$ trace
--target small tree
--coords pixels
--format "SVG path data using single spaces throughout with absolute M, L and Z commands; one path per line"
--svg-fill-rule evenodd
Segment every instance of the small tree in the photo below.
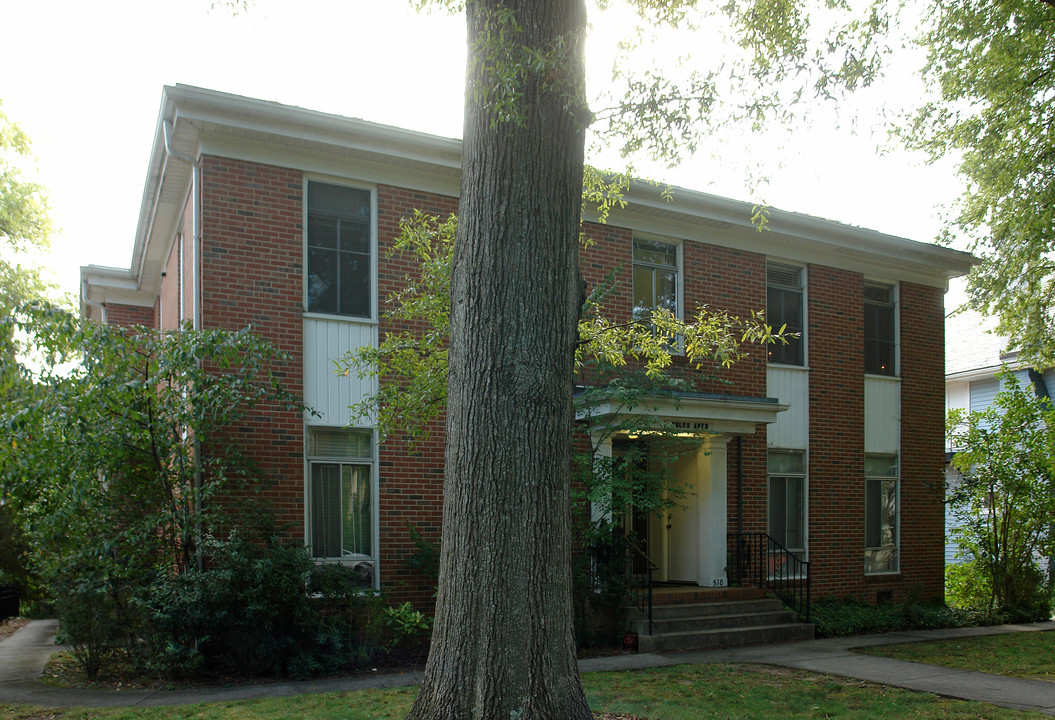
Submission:
M 986 611 L 1049 616 L 1051 608 L 1050 586 L 1037 568 L 1037 557 L 1050 556 L 1055 546 L 1055 411 L 1049 398 L 1039 398 L 1021 387 L 1014 375 L 1006 370 L 999 375 L 1005 388 L 997 394 L 990 408 L 979 412 L 950 411 L 948 421 L 950 444 L 959 449 L 952 461 L 963 478 L 949 490 L 948 502 L 960 524 L 952 535 L 987 583 L 988 593 Z

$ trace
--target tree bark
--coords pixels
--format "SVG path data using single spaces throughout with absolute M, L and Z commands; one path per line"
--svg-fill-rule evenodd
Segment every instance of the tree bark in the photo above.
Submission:
M 485 0 L 467 3 L 469 49 L 459 222 L 453 262 L 443 526 L 438 597 L 431 650 L 421 691 L 409 717 L 415 720 L 532 720 L 540 718 L 583 719 L 591 717 L 579 680 L 575 655 L 572 606 L 570 487 L 573 352 L 581 303 L 578 279 L 578 245 L 585 124 L 583 42 L 586 9 L 580 0 Z M 513 103 L 503 107 L 502 83 L 513 83 Z M 513 19 L 515 32 L 502 18 Z

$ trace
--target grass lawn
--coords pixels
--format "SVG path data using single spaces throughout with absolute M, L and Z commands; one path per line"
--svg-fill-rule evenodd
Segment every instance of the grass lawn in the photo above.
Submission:
M 974 670 L 1022 678 L 1037 679 L 1055 682 L 1055 631 L 1034 631 L 962 638 L 925 642 L 862 648 L 856 651 L 868 654 L 961 669 Z
M 789 720 L 836 718 L 843 720 L 874 720 L 912 718 L 919 720 L 1004 720 L 1040 718 L 1040 715 L 820 675 L 765 666 L 739 665 L 685 665 L 640 671 L 585 674 L 583 678 L 591 706 L 595 711 L 626 713 L 650 720 L 697 720 L 703 718 L 741 719 L 774 718 Z M 416 688 L 308 695 L 279 699 L 165 708 L 136 708 L 99 710 L 38 708 L 0 705 L 0 720 L 82 720 L 90 718 L 153 720 L 197 719 L 228 720 L 240 719 L 283 720 L 292 716 L 317 720 L 401 719 L 411 707 Z

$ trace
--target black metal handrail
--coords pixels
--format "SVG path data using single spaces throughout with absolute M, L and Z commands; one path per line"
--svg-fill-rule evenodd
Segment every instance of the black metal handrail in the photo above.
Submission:
M 633 605 L 647 617 L 649 634 L 653 629 L 653 571 L 658 568 L 649 558 L 647 554 L 633 537 L 624 537 L 627 549 L 627 580 L 626 589 L 627 597 Z
M 736 585 L 761 587 L 770 592 L 809 621 L 811 609 L 811 589 L 809 564 L 766 533 L 733 533 L 729 535 L 729 551 L 730 559 L 728 571 L 731 583 Z

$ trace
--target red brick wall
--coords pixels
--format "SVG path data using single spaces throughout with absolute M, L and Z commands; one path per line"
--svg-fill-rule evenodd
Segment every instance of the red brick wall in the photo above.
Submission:
M 303 393 L 301 356 L 303 352 L 302 303 L 303 284 L 302 173 L 293 170 L 204 155 L 201 160 L 202 192 L 201 311 L 203 329 L 240 329 L 248 325 L 295 359 L 278 370 L 287 389 L 299 395 Z M 303 538 L 304 512 L 303 422 L 299 413 L 262 406 L 238 432 L 247 450 L 271 485 L 262 494 L 270 501 L 279 521 L 291 524 L 291 537 Z
M 379 571 L 382 582 L 394 601 L 411 600 L 418 608 L 430 608 L 433 602 L 434 581 L 420 571 L 408 569 L 406 563 L 415 550 L 408 528 L 408 523 L 426 540 L 438 545 L 441 527 L 444 468 L 444 419 L 442 415 L 431 423 L 431 439 L 412 447 L 402 435 L 387 437 L 380 449 L 379 488 Z M 457 199 L 382 185 L 377 188 L 378 274 L 379 314 L 384 316 L 388 297 L 405 286 L 406 278 L 415 274 L 417 265 L 409 256 L 393 253 L 393 244 L 399 233 L 401 220 L 412 215 L 415 208 L 444 219 L 457 210 Z M 381 340 L 389 332 L 413 328 L 404 323 L 397 325 L 383 319 L 378 329 Z
M 863 575 L 864 511 L 863 282 L 860 274 L 811 264 L 807 269 L 808 321 L 807 346 L 810 371 L 809 406 L 809 541 L 812 580 L 815 593 L 819 596 L 832 594 L 841 596 L 859 594 Z
M 906 284 L 901 289 L 902 397 L 914 400 L 903 404 L 902 514 L 902 575 L 865 579 L 863 572 L 864 453 L 862 275 L 820 266 L 808 267 L 810 398 L 810 543 L 816 595 L 858 595 L 874 601 L 876 591 L 898 594 L 913 585 L 928 595 L 941 590 L 942 510 L 940 496 L 928 495 L 936 480 L 940 482 L 942 433 L 942 311 L 940 291 Z M 303 176 L 297 171 L 206 156 L 203 160 L 203 326 L 237 328 L 249 324 L 298 359 L 302 355 L 303 231 Z M 402 437 L 388 437 L 379 452 L 379 575 L 394 599 L 431 604 L 432 580 L 404 566 L 414 549 L 407 528 L 409 522 L 429 541 L 438 541 L 442 507 L 443 445 L 442 418 L 434 422 L 432 439 L 412 449 Z M 765 307 L 765 257 L 756 254 L 688 242 L 683 244 L 684 308 L 687 315 L 700 303 L 742 315 Z M 298 414 L 264 411 L 244 428 L 244 439 L 275 484 L 268 493 L 295 536 L 302 537 L 304 516 L 303 422 Z M 390 253 L 401 219 L 417 208 L 443 216 L 457 209 L 457 199 L 382 185 L 377 188 L 379 307 L 415 268 L 410 260 Z M 586 224 L 584 231 L 594 244 L 582 250 L 582 271 L 591 288 L 612 268 L 621 268 L 617 286 L 605 302 L 610 317 L 628 319 L 631 305 L 632 232 L 610 225 Z M 766 529 L 766 433 L 763 427 L 743 440 L 744 530 Z M 733 383 L 716 382 L 679 362 L 679 371 L 693 379 L 700 390 L 750 396 L 766 395 L 765 351 L 749 349 L 750 356 L 720 376 Z M 729 530 L 736 528 L 737 458 L 735 439 L 729 445 Z M 302 369 L 296 361 L 284 369 L 287 387 L 302 393 Z M 117 320 L 137 314 L 140 322 L 153 320 L 150 308 L 131 308 Z M 382 321 L 381 337 L 396 328 Z
M 902 420 L 901 431 L 901 561 L 903 590 L 917 593 L 924 598 L 942 598 L 944 586 L 944 313 L 943 293 L 940 289 L 904 283 L 899 288 Z
M 155 327 L 155 307 L 137 306 L 108 302 L 106 306 L 106 324 L 115 326 L 126 327 L 137 325 L 149 327 Z

